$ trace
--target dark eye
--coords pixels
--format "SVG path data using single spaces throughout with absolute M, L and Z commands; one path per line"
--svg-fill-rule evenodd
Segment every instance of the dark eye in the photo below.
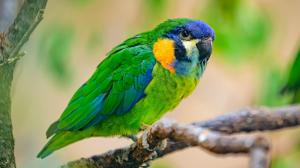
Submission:
M 185 30 L 181 31 L 179 35 L 182 40 L 187 40 L 187 41 L 192 39 L 192 37 L 190 33 L 191 32 L 186 31 L 188 30 Z

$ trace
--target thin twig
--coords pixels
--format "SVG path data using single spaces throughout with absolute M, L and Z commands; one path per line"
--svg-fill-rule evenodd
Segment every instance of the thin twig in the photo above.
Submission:
M 209 120 L 201 122 L 196 122 L 192 124 L 196 126 L 207 128 L 211 130 L 229 134 L 245 132 L 264 131 L 268 131 L 297 126 L 300 124 L 300 105 L 291 105 L 291 106 L 276 108 L 269 108 L 265 107 L 261 108 L 247 108 L 236 112 L 225 114 L 216 118 Z

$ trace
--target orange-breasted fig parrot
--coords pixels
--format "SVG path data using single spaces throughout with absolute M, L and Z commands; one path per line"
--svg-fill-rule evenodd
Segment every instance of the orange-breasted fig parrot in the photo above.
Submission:
M 176 107 L 182 99 L 188 96 L 195 88 L 200 78 L 204 71 L 212 51 L 212 43 L 215 37 L 213 29 L 205 23 L 200 21 L 183 18 L 170 19 L 160 24 L 153 30 L 139 34 L 126 40 L 114 48 L 108 53 L 106 58 L 98 65 L 96 70 L 89 80 L 80 87 L 73 96 L 67 106 L 58 120 L 51 125 L 47 131 L 47 137 L 52 137 L 38 155 L 39 158 L 43 158 L 55 151 L 70 144 L 88 137 L 103 136 L 125 136 L 137 134 L 145 125 L 150 125 L 159 119 L 162 115 Z

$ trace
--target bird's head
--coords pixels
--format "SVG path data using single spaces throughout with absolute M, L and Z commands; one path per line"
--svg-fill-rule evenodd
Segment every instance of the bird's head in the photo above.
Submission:
M 201 21 L 179 18 L 181 19 L 171 19 L 164 22 L 156 27 L 151 33 L 155 34 L 153 41 L 153 52 L 156 59 L 161 65 L 172 73 L 175 73 L 181 75 L 187 75 L 195 72 L 199 77 L 203 72 L 207 62 L 210 57 L 212 50 L 212 43 L 215 37 L 214 32 L 210 26 L 205 23 Z

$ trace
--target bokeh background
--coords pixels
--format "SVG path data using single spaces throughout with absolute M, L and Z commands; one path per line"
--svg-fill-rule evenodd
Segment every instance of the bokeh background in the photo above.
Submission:
M 214 28 L 216 33 L 213 55 L 197 89 L 190 97 L 186 99 L 172 112 L 165 116 L 176 120 L 182 123 L 189 123 L 196 120 L 204 120 L 248 106 L 277 106 L 292 102 L 291 94 L 280 95 L 280 91 L 286 84 L 295 55 L 300 44 L 300 0 L 294 0 L 187 0 L 79 0 L 49 0 L 48 5 L 45 11 L 44 19 L 33 33 L 29 41 L 23 49 L 28 54 L 19 61 L 15 74 L 12 92 L 13 100 L 13 111 L 12 115 L 16 148 L 15 152 L 18 166 L 23 168 L 56 167 L 72 160 L 100 153 L 130 144 L 130 141 L 122 138 L 92 138 L 81 141 L 56 152 L 48 158 L 41 160 L 36 158 L 36 154 L 46 142 L 45 132 L 49 125 L 58 118 L 74 92 L 93 72 L 99 62 L 105 58 L 105 54 L 112 48 L 127 38 L 141 32 L 149 30 L 159 23 L 169 18 L 185 17 L 204 20 Z M 153 168 L 217 167 L 228 168 L 238 168 L 247 167 L 248 161 L 247 156 L 239 155 L 215 155 L 198 148 L 192 148 L 169 155 L 152 163 Z M 272 168 L 300 168 L 300 129 L 289 129 L 271 133 L 259 133 L 268 137 L 272 143 Z M 0 0 L 0 14 L 3 19 L 0 23 L 0 27 L 3 31 L 11 18 L 22 2 L 17 0 Z

